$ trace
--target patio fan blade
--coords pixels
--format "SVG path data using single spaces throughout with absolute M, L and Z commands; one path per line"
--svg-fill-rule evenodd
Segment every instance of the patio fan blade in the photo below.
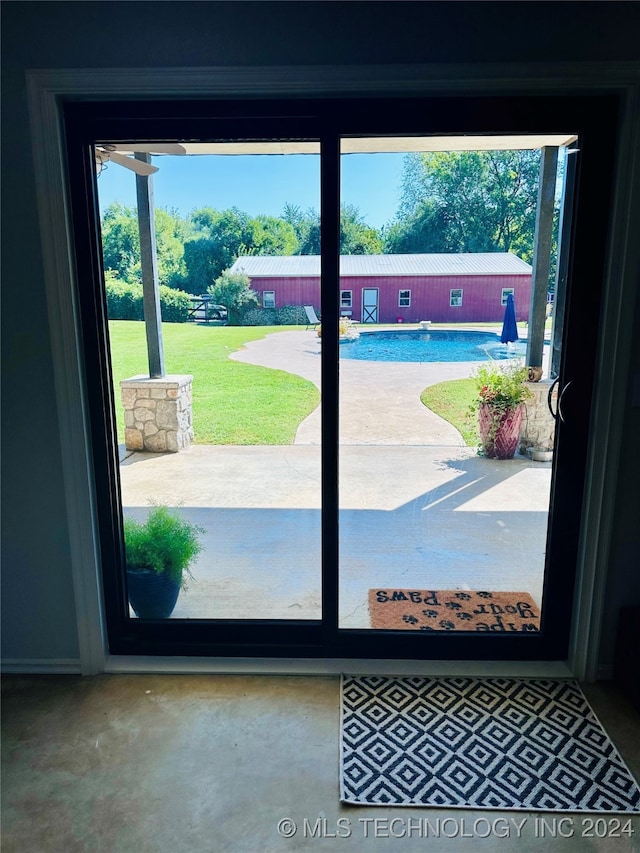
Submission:
M 138 142 L 134 143 L 103 143 L 95 146 L 96 171 L 99 175 L 106 162 L 111 161 L 131 170 L 140 175 L 148 176 L 158 171 L 157 167 L 143 162 L 129 156 L 137 152 L 154 154 L 185 155 L 186 151 L 184 147 L 178 143 L 171 143 Z
M 99 176 L 106 162 L 111 161 L 135 172 L 136 174 L 148 176 L 158 171 L 157 167 L 124 155 L 109 148 L 96 146 L 95 150 L 96 170 Z
M 158 167 L 151 165 L 115 151 L 109 153 L 109 160 L 131 170 L 140 175 L 150 175 L 158 171 Z

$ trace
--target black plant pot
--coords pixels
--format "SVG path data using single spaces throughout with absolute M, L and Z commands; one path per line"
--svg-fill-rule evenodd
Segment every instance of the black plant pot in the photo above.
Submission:
M 130 604 L 139 619 L 161 619 L 168 618 L 174 610 L 180 590 L 180 583 L 163 573 L 158 573 L 151 569 L 147 569 L 140 571 L 127 570 L 128 596 Z

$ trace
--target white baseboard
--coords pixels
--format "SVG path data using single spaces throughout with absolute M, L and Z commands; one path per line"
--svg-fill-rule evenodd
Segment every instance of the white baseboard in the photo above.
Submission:
M 37 674 L 66 674 L 81 675 L 81 664 L 79 659 L 3 659 L 0 663 L 0 669 L 4 675 L 15 674 L 22 674 L 26 675 Z

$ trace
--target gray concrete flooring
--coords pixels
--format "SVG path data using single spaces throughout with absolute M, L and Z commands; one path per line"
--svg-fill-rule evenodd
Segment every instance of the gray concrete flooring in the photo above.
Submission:
M 339 679 L 332 677 L 109 675 L 94 677 L 5 677 L 2 690 L 2 852 L 9 853 L 293 853 L 297 851 L 431 851 L 438 853 L 481 851 L 630 853 L 639 849 L 640 817 L 632 818 L 633 836 L 611 837 L 613 824 L 604 824 L 609 837 L 584 839 L 584 815 L 544 815 L 548 820 L 565 816 L 565 838 L 536 837 L 535 813 L 346 806 L 339 803 Z M 609 684 L 585 685 L 588 699 L 636 778 L 640 776 L 639 718 L 622 695 Z M 407 826 L 423 818 L 449 820 L 449 832 L 458 830 L 458 838 L 409 836 Z M 293 838 L 281 838 L 276 827 L 288 817 L 299 827 Z M 512 826 L 509 839 L 492 833 L 483 839 L 487 819 L 498 828 Z M 305 836 L 305 819 L 312 828 L 317 820 L 325 838 Z M 352 831 L 350 838 L 334 837 L 339 820 Z M 523 826 L 518 839 L 511 818 Z M 396 836 L 387 838 L 392 818 Z
M 369 627 L 368 588 L 484 589 L 526 591 L 540 604 L 543 574 L 551 466 L 519 457 L 506 461 L 487 461 L 465 446 L 457 430 L 422 405 L 419 394 L 428 384 L 470 375 L 473 363 L 407 364 L 342 360 L 341 364 L 340 435 L 340 622 L 343 627 Z M 193 568 L 194 579 L 179 599 L 174 618 L 320 618 L 320 420 L 318 408 L 301 424 L 293 446 L 195 446 L 180 454 L 135 453 L 121 464 L 123 506 L 128 514 L 143 517 L 151 500 L 174 506 L 205 529 L 205 550 Z M 236 359 L 297 373 L 320 385 L 320 342 L 313 331 L 274 333 L 233 355 Z

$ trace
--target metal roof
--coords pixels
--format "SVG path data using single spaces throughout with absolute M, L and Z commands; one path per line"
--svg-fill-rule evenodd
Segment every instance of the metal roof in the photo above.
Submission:
M 532 273 L 532 267 L 514 254 L 508 253 L 461 253 L 457 254 L 410 254 L 356 255 L 340 256 L 340 273 L 344 276 L 410 276 L 433 275 L 447 276 L 482 275 L 523 275 Z M 254 256 L 239 257 L 231 268 L 231 273 L 243 272 L 252 278 L 271 277 L 291 277 L 320 276 L 320 256 L 315 255 L 301 256 Z

